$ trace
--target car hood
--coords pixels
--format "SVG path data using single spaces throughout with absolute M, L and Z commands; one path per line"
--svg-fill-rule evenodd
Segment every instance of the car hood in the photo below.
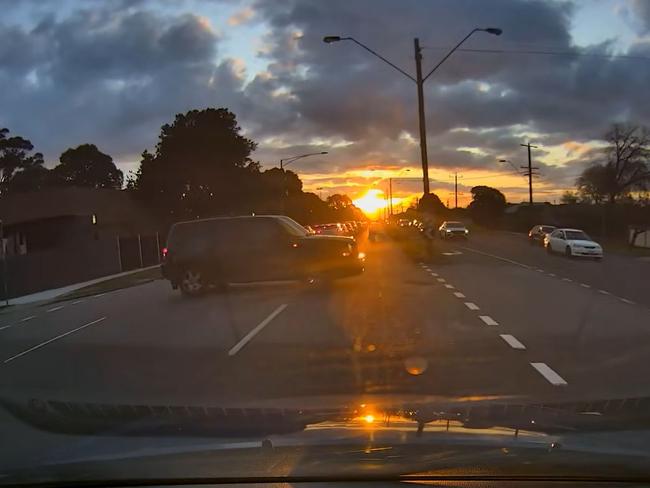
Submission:
M 362 477 L 400 476 L 425 473 L 449 474 L 458 473 L 512 473 L 544 475 L 549 472 L 575 475 L 601 473 L 649 474 L 650 466 L 650 398 L 626 398 L 584 402 L 528 403 L 500 397 L 473 399 L 408 399 L 398 402 L 371 397 L 358 397 L 330 402 L 327 398 L 306 402 L 314 406 L 300 408 L 301 401 L 269 403 L 259 407 L 231 407 L 186 405 L 115 405 L 44 400 L 2 400 L 2 406 L 20 420 L 42 431 L 68 435 L 69 443 L 55 455 L 48 452 L 46 465 L 4 472 L 3 482 L 43 482 L 86 479 L 215 478 L 271 477 L 275 478 L 351 476 Z
M 597 243 L 593 241 L 589 240 L 569 240 L 567 241 L 570 245 L 585 246 L 596 246 L 600 247 L 601 246 Z
M 309 241 L 332 241 L 347 242 L 354 241 L 354 238 L 347 236 L 327 235 L 319 234 L 314 235 L 310 235 L 300 238 Z

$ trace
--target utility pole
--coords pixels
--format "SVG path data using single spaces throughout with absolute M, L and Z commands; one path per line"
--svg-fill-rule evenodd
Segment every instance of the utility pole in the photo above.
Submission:
M 414 49 L 416 68 L 416 80 L 418 100 L 419 134 L 420 138 L 421 161 L 423 176 L 423 192 L 425 196 L 430 193 L 428 170 L 428 163 L 427 140 L 423 87 L 422 66 L 421 68 L 422 56 L 421 49 L 418 38 L 414 38 Z
M 530 144 L 531 143 L 519 144 L 523 147 L 527 147 L 528 157 L 528 166 L 522 166 L 520 167 L 527 170 L 524 175 L 528 176 L 529 188 L 529 205 L 533 206 L 533 194 L 532 181 L 533 175 L 536 175 L 533 170 L 538 170 L 538 167 L 533 167 L 532 165 L 531 148 L 536 148 L 538 147 Z
M 393 214 L 393 208 L 392 203 L 393 203 L 392 184 L 392 178 L 389 178 L 389 211 L 391 218 Z

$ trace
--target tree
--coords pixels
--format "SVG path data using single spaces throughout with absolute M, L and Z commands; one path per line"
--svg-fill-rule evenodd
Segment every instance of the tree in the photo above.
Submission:
M 255 200 L 254 196 L 259 187 L 259 165 L 251 161 L 249 156 L 256 146 L 253 141 L 242 136 L 234 114 L 225 108 L 192 110 L 184 114 L 177 114 L 173 123 L 162 126 L 155 152 L 144 151 L 141 163 L 132 186 L 136 194 L 167 218 L 173 220 L 246 211 L 251 211 L 251 202 Z
M 447 209 L 438 196 L 434 193 L 429 193 L 422 196 L 418 202 L 417 206 L 417 210 L 420 212 L 438 216 L 446 212 Z
M 98 189 L 110 188 L 115 189 L 122 189 L 123 173 L 118 169 L 109 155 L 102 153 L 94 144 L 83 144 L 75 148 L 71 148 L 62 153 L 60 157 L 60 163 L 52 171 L 52 179 L 57 185 L 87 187 Z
M 352 201 L 347 195 L 337 194 L 333 194 L 328 196 L 326 200 L 328 206 L 332 209 L 336 211 L 340 211 L 354 205 Z
M 41 165 L 37 165 L 35 166 L 26 168 L 16 172 L 6 186 L 6 191 L 10 193 L 38 191 L 52 185 L 52 171 Z
M 5 127 L 0 130 L 0 192 L 6 191 L 9 183 L 12 178 L 17 171 L 35 168 L 43 165 L 43 155 L 37 152 L 30 156 L 33 146 L 30 141 L 19 136 L 8 137 L 10 131 Z
M 611 204 L 615 203 L 620 197 L 627 195 L 633 191 L 641 191 L 647 189 L 650 185 L 650 135 L 647 128 L 630 124 L 614 124 L 605 137 L 609 145 L 604 151 L 605 163 L 596 163 L 583 171 L 582 175 L 576 181 L 579 192 L 596 203 L 606 200 Z
M 506 199 L 502 192 L 494 188 L 486 186 L 476 186 L 471 189 L 472 199 L 468 208 L 470 215 L 474 221 L 480 224 L 488 226 L 496 226 L 506 207 Z
M 579 200 L 578 196 L 575 192 L 569 191 L 565 191 L 562 195 L 560 201 L 563 204 L 567 204 L 571 205 L 573 204 L 577 204 Z

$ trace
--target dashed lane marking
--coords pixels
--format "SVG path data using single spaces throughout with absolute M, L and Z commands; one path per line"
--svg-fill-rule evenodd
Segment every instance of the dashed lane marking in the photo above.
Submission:
M 452 285 L 447 283 L 448 284 L 443 285 L 446 286 L 444 287 L 448 289 L 452 289 L 456 288 Z
M 486 325 L 490 326 L 494 326 L 499 325 L 494 319 L 489 316 L 483 315 L 479 316 L 479 317 Z
M 634 305 L 635 305 L 635 302 L 631 300 L 624 298 L 620 298 L 619 296 L 620 301 L 621 301 L 627 304 Z
M 600 289 L 597 291 L 601 294 L 606 295 L 611 295 L 611 293 L 605 290 Z
M 561 376 L 552 369 L 545 363 L 541 362 L 530 362 L 531 366 L 539 372 L 547 381 L 553 385 L 557 386 L 566 385 L 568 384 Z
M 573 280 L 569 278 L 565 278 L 567 277 L 563 278 L 562 277 L 562 281 L 568 282 L 572 282 Z
M 454 292 L 454 295 L 458 298 L 466 298 L 466 297 L 463 293 L 459 292 Z
M 85 301 L 85 299 L 81 299 L 79 300 L 73 301 L 71 304 L 73 305 L 81 303 Z
M 588 284 L 582 283 L 579 285 L 584 288 L 590 288 L 592 287 Z
M 0 327 L 0 331 L 11 327 L 11 324 L 7 325 Z
M 446 280 L 443 278 L 437 278 L 437 281 L 441 283 L 444 283 Z
M 289 305 L 287 304 L 283 304 L 279 306 L 259 324 L 241 339 L 238 343 L 233 346 L 228 353 L 229 356 L 234 356 L 244 347 L 262 330 L 277 316 Z
M 548 273 L 548 276 L 551 277 L 556 277 L 556 274 L 554 273 Z
M 66 306 L 58 306 L 50 309 L 46 310 L 46 313 L 49 313 L 58 311 L 64 308 Z
M 21 318 L 19 322 L 25 322 L 33 319 L 37 317 L 34 315 L 26 317 L 22 319 Z
M 512 335 L 508 334 L 500 334 L 500 337 L 509 345 L 514 349 L 523 350 L 527 349 L 523 343 L 522 343 Z
M 85 324 L 81 326 L 64 333 L 56 336 L 46 341 L 40 343 L 13 356 L 3 361 L 5 365 L 6 364 L 27 354 L 34 351 L 39 349 L 49 344 L 81 330 L 85 328 L 93 325 L 103 321 L 107 318 L 105 316 L 98 319 Z
M 434 277 L 438 277 L 439 275 L 437 273 L 433 272 L 431 272 L 431 275 Z
M 479 310 L 479 307 L 475 304 L 472 302 L 465 302 L 465 305 L 468 309 L 473 310 Z

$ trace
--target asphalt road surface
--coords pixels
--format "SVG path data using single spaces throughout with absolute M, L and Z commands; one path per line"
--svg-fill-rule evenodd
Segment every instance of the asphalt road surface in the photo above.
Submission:
M 524 237 L 503 233 L 473 235 L 469 241 L 435 242 L 431 259 L 407 257 L 400 243 L 389 239 L 361 243 L 367 255 L 365 274 L 315 290 L 291 283 L 232 287 L 229 292 L 185 300 L 163 280 L 92 297 L 36 306 L 13 307 L 0 315 L 0 393 L 11 396 L 127 404 L 245 406 L 317 404 L 322 398 L 415 395 L 476 398 L 498 396 L 539 400 L 598 399 L 650 395 L 650 382 L 645 374 L 650 363 L 650 263 L 637 258 L 609 255 L 600 263 L 547 255 L 542 248 L 530 247 Z M 28 452 L 66 444 L 60 436 L 42 436 L 0 412 L 0 453 L 6 463 L 29 462 Z

